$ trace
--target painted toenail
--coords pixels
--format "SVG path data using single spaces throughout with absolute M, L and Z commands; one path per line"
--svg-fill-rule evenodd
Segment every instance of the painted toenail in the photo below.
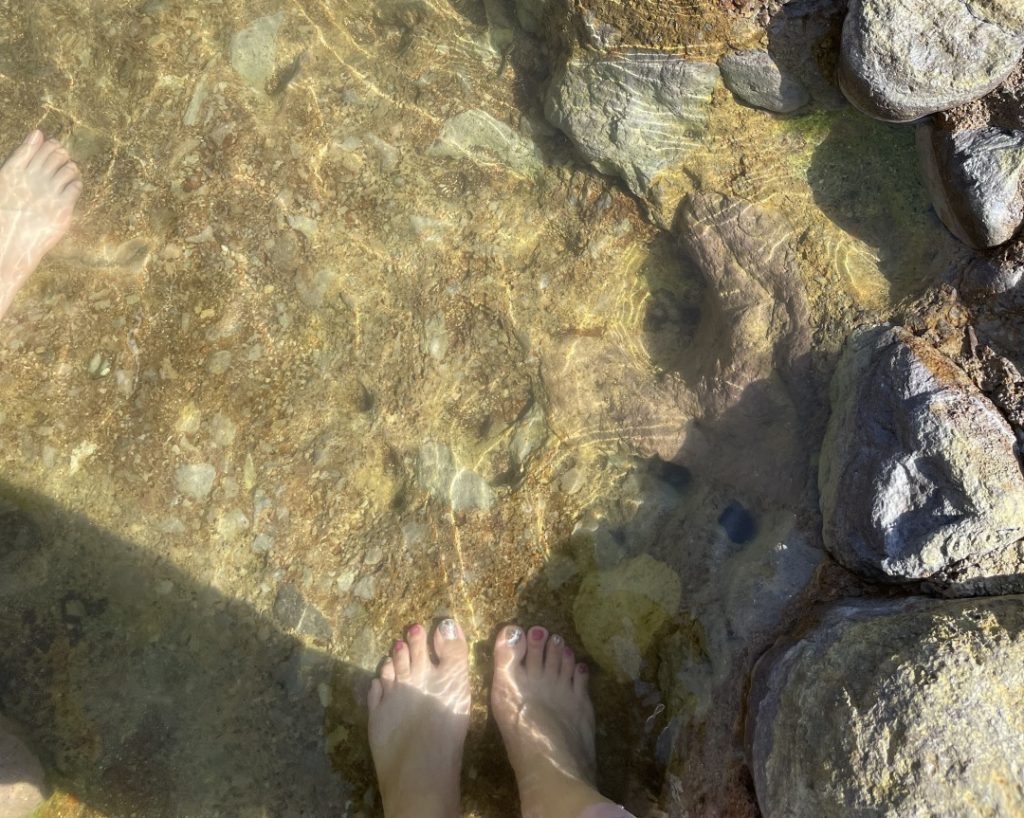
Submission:
M 419 624 L 415 624 L 408 628 L 408 635 L 413 636 L 419 635 L 422 629 Z
M 438 626 L 438 630 L 444 639 L 450 641 L 456 640 L 458 637 L 458 627 L 453 619 L 448 618 L 443 620 Z
M 521 628 L 517 627 L 512 627 L 507 631 L 506 638 L 506 644 L 511 647 L 516 646 L 522 639 L 524 634 Z
M 570 659 L 573 655 L 573 650 L 567 647 L 564 650 L 564 656 Z
M 545 632 L 543 628 L 539 627 L 533 627 L 530 632 L 530 636 L 533 641 L 539 641 L 543 640 L 545 636 Z
M 395 651 L 399 651 L 403 650 L 404 646 L 404 642 L 400 641 L 396 641 L 394 644 L 394 649 Z
M 556 646 L 561 645 L 563 642 L 562 636 L 556 634 L 552 635 L 550 641 Z

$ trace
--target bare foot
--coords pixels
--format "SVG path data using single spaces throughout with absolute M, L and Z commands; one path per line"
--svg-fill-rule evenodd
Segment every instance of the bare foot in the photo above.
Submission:
M 14 729 L 5 719 L 0 718 L 0 815 L 4 818 L 27 818 L 44 800 L 44 775 L 41 765 L 24 743 L 18 738 Z
M 34 130 L 0 169 L 0 319 L 5 314 L 15 295 L 29 275 L 36 269 L 44 256 L 68 231 L 74 207 L 83 188 L 78 166 L 71 161 L 65 149 L 54 139 L 43 141 L 43 133 Z
M 517 626 L 508 626 L 499 633 L 495 647 L 495 667 L 491 695 L 492 709 L 517 779 L 523 818 L 577 818 L 589 808 L 605 814 L 605 805 L 611 808 L 612 802 L 602 797 L 596 788 L 595 728 L 594 712 L 588 693 L 588 673 L 585 665 L 576 663 L 574 653 L 558 635 L 549 636 L 544 628 L 532 627 L 527 635 Z
M 383 662 L 378 679 L 373 680 L 369 693 L 369 738 L 386 818 L 454 818 L 460 814 L 460 775 L 463 751 L 469 721 L 470 699 L 467 643 L 459 626 L 451 619 L 441 622 L 432 637 L 437 663 L 428 652 L 427 633 L 422 625 L 413 625 L 408 629 L 406 641 L 395 641 L 391 655 Z

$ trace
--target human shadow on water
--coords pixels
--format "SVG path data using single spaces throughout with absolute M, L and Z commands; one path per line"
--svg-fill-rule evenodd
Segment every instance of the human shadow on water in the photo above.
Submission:
M 365 738 L 365 693 L 371 673 L 335 660 L 325 645 L 308 647 L 248 606 L 194 580 L 179 569 L 37 495 L 0 483 L 0 711 L 23 727 L 52 784 L 106 816 L 329 816 L 364 814 L 372 806 L 365 795 L 372 774 Z M 324 741 L 343 743 L 348 782 L 331 767 Z M 323 705 L 333 696 L 328 719 Z

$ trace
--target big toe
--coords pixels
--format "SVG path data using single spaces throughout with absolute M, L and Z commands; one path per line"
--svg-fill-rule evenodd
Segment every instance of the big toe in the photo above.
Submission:
M 508 670 L 522 662 L 526 654 L 525 633 L 519 625 L 508 625 L 499 632 L 494 646 L 495 666 L 496 670 Z
M 449 618 L 441 621 L 435 630 L 433 640 L 434 650 L 441 666 L 466 664 L 468 660 L 468 645 L 464 634 L 461 628 L 455 620 Z

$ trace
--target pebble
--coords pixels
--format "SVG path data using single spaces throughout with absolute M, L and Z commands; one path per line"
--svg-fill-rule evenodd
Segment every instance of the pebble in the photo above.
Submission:
M 179 491 L 195 500 L 202 500 L 208 497 L 212 490 L 217 473 L 215 467 L 208 463 L 182 465 L 176 471 L 176 483 Z

